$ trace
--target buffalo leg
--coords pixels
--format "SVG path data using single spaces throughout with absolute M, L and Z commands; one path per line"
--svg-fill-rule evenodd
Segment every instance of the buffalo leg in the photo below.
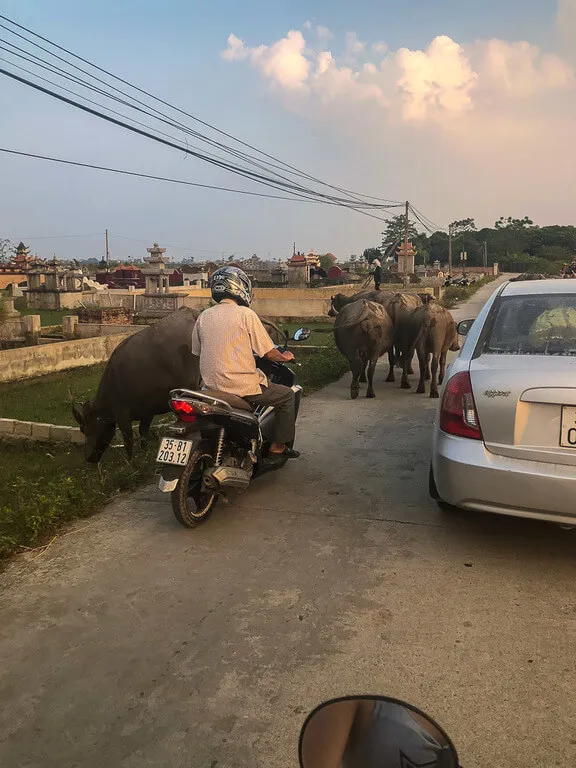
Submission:
M 117 422 L 123 437 L 125 449 L 129 459 L 133 459 L 134 447 L 134 437 L 133 433 L 132 422 L 128 416 L 122 416 Z
M 360 372 L 359 382 L 362 383 L 366 383 L 367 381 L 366 373 L 367 365 L 368 365 L 367 361 L 364 361 L 362 367 L 361 374 Z
M 408 379 L 408 374 L 410 366 L 410 362 L 408 362 L 412 359 L 414 352 L 414 348 L 412 347 L 404 353 L 403 362 L 403 369 L 401 383 L 401 388 L 410 389 L 411 387 L 410 383 Z
M 414 354 L 412 353 L 409 358 L 408 363 L 408 372 L 409 376 L 414 374 L 413 364 L 413 360 Z
M 433 352 L 431 367 L 431 373 L 432 375 L 430 387 L 430 398 L 439 398 L 438 385 L 438 372 L 439 358 L 437 354 Z
M 447 353 L 443 352 L 440 357 L 440 361 L 439 374 L 438 383 L 442 385 L 445 375 L 446 369 L 446 365 Z
M 366 397 L 369 398 L 374 398 L 375 394 L 373 386 L 373 380 L 376 367 L 377 363 L 377 357 L 370 360 L 368 367 L 368 385 Z
M 351 395 L 351 399 L 355 399 L 358 397 L 360 388 L 359 385 L 359 381 L 363 368 L 364 364 L 362 360 L 357 358 L 350 362 L 350 364 L 352 375 L 352 380 L 350 390 Z
M 395 375 L 394 370 L 396 359 L 396 354 L 393 346 L 388 352 L 389 372 L 387 377 L 385 381 L 388 382 L 395 382 Z
M 148 439 L 149 434 L 152 422 L 152 416 L 144 418 L 140 421 L 139 426 L 139 433 L 141 440 L 142 444 L 146 444 Z
M 426 361 L 426 366 L 425 379 L 429 381 L 431 378 L 431 374 L 429 360 L 428 355 Z
M 418 386 L 416 392 L 418 394 L 425 393 L 425 381 L 426 371 L 428 363 L 428 353 L 422 348 L 418 348 L 417 352 L 420 372 L 420 376 Z

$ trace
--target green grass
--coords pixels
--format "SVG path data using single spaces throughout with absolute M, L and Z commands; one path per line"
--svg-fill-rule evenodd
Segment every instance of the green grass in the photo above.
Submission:
M 27 308 L 23 298 L 18 298 L 15 302 L 15 308 L 23 315 L 39 315 L 41 319 L 41 327 L 62 325 L 62 318 L 67 315 L 75 314 L 75 310 L 71 309 L 59 310 L 50 310 Z
M 65 523 L 74 519 L 87 517 L 122 491 L 133 489 L 152 475 L 154 468 L 154 446 L 153 441 L 147 451 L 138 453 L 131 465 L 127 462 L 123 449 L 117 448 L 108 451 L 100 468 L 87 464 L 81 448 L 62 444 L 18 443 L 0 442 L 0 558 L 43 544 Z
M 43 377 L 4 384 L 0 384 L 0 418 L 13 418 L 26 421 L 32 421 L 62 425 L 76 425 L 71 410 L 69 398 L 69 387 L 76 400 L 83 401 L 94 396 L 105 365 L 96 365 L 47 375 Z
M 496 278 L 492 276 L 486 276 L 470 285 L 466 286 L 450 286 L 445 289 L 442 301 L 443 306 L 447 308 L 453 308 L 458 302 L 465 301 L 473 296 L 480 288 L 488 283 L 493 281 Z

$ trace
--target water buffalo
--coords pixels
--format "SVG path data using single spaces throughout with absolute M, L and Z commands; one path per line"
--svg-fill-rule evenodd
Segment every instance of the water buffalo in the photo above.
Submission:
M 386 306 L 389 301 L 393 298 L 394 294 L 389 292 L 379 291 L 361 291 L 351 296 L 340 293 L 331 297 L 331 307 L 328 313 L 329 317 L 336 317 L 338 313 L 342 310 L 344 306 L 359 300 L 364 299 Z
M 73 406 L 73 413 L 85 437 L 85 458 L 91 462 L 99 462 L 112 440 L 117 425 L 123 435 L 125 448 L 129 458 L 133 455 L 133 421 L 139 421 L 139 432 L 142 438 L 146 438 L 154 416 L 168 411 L 169 392 L 176 387 L 198 388 L 200 384 L 199 360 L 189 352 L 193 327 L 199 314 L 198 310 L 185 308 L 166 317 L 155 324 L 147 327 L 122 341 L 109 358 L 93 401 Z
M 386 382 L 395 382 L 394 365 L 402 367 L 400 346 L 397 337 L 402 324 L 414 309 L 422 306 L 423 302 L 422 294 L 404 293 L 400 292 L 393 295 L 387 304 L 386 309 L 392 320 L 394 325 L 394 332 L 395 336 L 393 357 L 390 360 L 390 367 Z M 408 359 L 408 373 L 413 374 L 412 360 L 413 356 Z
M 359 381 L 366 381 L 366 369 L 368 385 L 366 397 L 371 398 L 375 397 L 373 386 L 374 373 L 378 359 L 393 347 L 393 323 L 385 309 L 380 304 L 364 299 L 343 306 L 337 314 L 334 329 L 336 345 L 339 351 L 348 359 L 352 373 L 351 398 L 356 399 L 359 394 Z
M 430 354 L 432 358 L 430 373 L 430 398 L 439 398 L 438 385 L 442 383 L 445 373 L 447 352 L 459 350 L 458 338 L 455 321 L 450 313 L 434 300 L 410 312 L 398 327 L 396 340 L 400 347 L 403 365 L 401 388 L 410 388 L 408 377 L 409 364 L 415 350 L 418 356 L 420 377 L 416 393 L 424 393 Z

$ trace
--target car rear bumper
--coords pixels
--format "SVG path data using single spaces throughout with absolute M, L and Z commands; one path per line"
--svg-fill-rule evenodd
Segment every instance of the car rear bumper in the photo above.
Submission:
M 576 525 L 576 474 L 573 468 L 554 464 L 513 459 L 490 453 L 482 442 L 450 436 L 442 432 L 436 427 L 434 437 L 433 460 L 433 472 L 439 495 L 447 503 L 462 508 L 545 520 L 553 522 Z

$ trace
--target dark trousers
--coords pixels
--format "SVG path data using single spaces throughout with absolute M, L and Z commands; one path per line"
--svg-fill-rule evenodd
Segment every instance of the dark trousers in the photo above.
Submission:
M 285 444 L 290 443 L 294 440 L 295 434 L 295 396 L 294 392 L 291 388 L 270 382 L 267 387 L 262 387 L 262 393 L 253 395 L 246 396 L 242 398 L 251 404 L 273 406 L 275 410 L 275 417 L 274 442 Z
M 380 290 L 380 286 L 382 281 L 382 269 L 379 267 L 377 267 L 374 272 L 373 278 L 374 277 L 375 288 L 377 291 Z

